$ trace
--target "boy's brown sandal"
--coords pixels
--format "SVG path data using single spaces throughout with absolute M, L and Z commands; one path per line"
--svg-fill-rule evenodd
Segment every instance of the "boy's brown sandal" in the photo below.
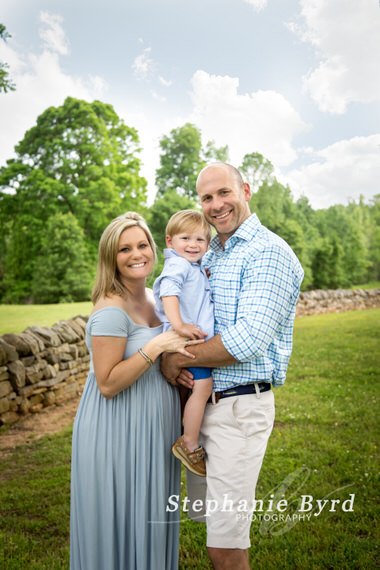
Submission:
M 172 445 L 172 451 L 173 455 L 181 461 L 186 468 L 195 474 L 201 476 L 206 477 L 205 454 L 205 449 L 201 446 L 193 451 L 189 450 L 184 443 L 183 435 L 178 438 L 178 440 Z

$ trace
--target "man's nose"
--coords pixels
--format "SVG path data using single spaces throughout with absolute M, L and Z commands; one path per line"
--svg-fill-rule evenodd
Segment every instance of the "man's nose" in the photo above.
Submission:
M 223 199 L 217 196 L 216 195 L 213 199 L 212 204 L 212 208 L 216 210 L 220 210 L 222 209 L 224 204 Z

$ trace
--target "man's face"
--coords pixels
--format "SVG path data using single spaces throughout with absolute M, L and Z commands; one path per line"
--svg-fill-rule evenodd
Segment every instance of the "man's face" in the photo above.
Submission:
M 245 183 L 241 187 L 238 181 L 227 167 L 221 166 L 209 166 L 200 176 L 197 187 L 198 194 L 204 215 L 208 222 L 215 227 L 220 239 L 223 244 L 231 237 L 236 230 L 250 215 L 248 203 L 251 197 L 250 186 Z

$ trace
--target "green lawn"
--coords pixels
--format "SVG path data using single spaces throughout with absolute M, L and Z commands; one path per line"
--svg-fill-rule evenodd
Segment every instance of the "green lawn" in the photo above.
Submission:
M 259 480 L 256 499 L 263 499 L 264 509 L 252 524 L 252 546 L 250 554 L 252 568 L 267 569 L 372 569 L 378 564 L 376 534 L 379 523 L 378 490 L 378 429 L 380 309 L 344 313 L 305 317 L 296 320 L 294 350 L 286 384 L 275 390 L 276 406 L 276 422 L 269 444 Z M 1 512 L 0 549 L 4 558 L 3 569 L 51 569 L 68 568 L 69 521 L 70 429 L 63 433 L 46 437 L 29 445 L 18 448 L 1 462 L 0 508 Z M 205 546 L 205 528 L 182 515 L 180 542 L 180 569 L 210 569 Z M 280 498 L 289 503 L 283 517 L 291 517 L 292 521 L 279 519 L 276 504 Z M 311 511 L 300 513 L 302 495 L 310 496 Z M 342 503 L 353 494 L 353 510 L 342 511 Z M 319 516 L 316 500 L 328 500 Z M 332 500 L 340 501 L 332 512 Z M 273 501 L 273 512 L 268 510 L 271 497 Z
M 380 288 L 380 281 L 373 281 L 375 282 L 370 282 L 365 284 L 352 286 L 351 289 L 375 289 Z
M 60 320 L 67 320 L 79 314 L 89 315 L 92 309 L 92 302 L 84 302 L 82 303 L 69 303 L 45 305 L 0 305 L 0 335 L 7 333 L 20 333 L 28 327 L 32 325 L 49 326 Z

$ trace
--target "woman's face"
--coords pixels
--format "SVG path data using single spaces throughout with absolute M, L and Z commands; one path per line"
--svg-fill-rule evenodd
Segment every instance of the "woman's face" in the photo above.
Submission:
M 133 226 L 123 231 L 119 240 L 116 263 L 120 276 L 122 282 L 134 280 L 145 279 L 149 275 L 153 268 L 154 264 L 154 254 L 146 235 L 143 229 L 137 226 Z

